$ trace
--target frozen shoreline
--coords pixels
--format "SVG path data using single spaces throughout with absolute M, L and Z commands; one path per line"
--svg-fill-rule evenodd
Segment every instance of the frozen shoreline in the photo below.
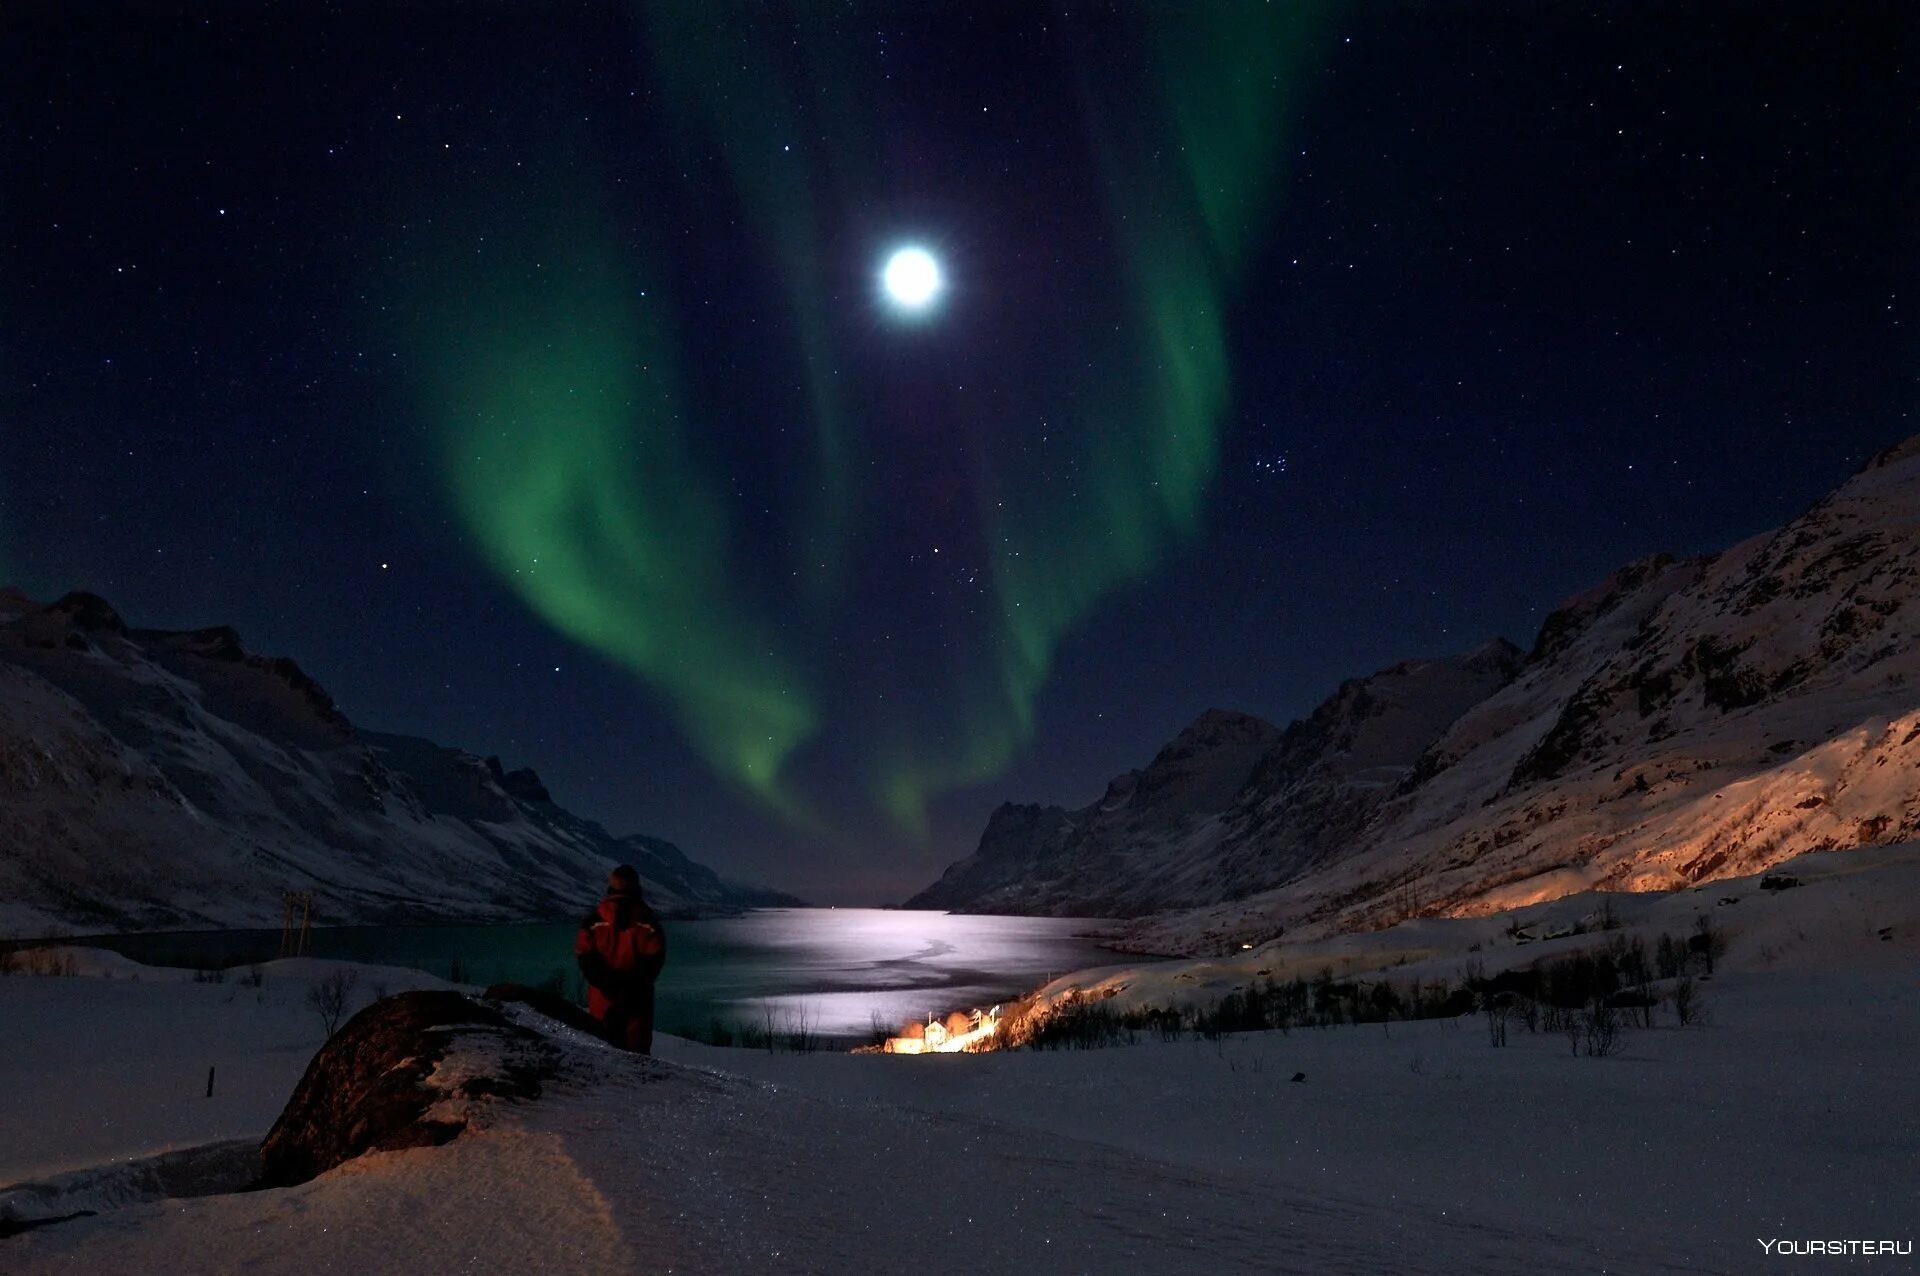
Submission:
M 1920 1117 L 1904 1062 L 1920 1054 L 1920 901 L 1912 849 L 1812 860 L 1806 887 L 1735 905 L 1744 927 L 1710 986 L 1711 1025 L 1631 1031 L 1617 1056 L 1572 1057 L 1562 1037 L 1518 1031 L 1496 1051 L 1475 1018 L 1309 1028 L 1095 1050 L 917 1058 L 727 1051 L 667 1038 L 651 1063 L 572 1041 L 572 1080 L 536 1102 L 501 1104 L 451 1146 L 366 1157 L 295 1189 L 128 1204 L 109 1189 L 126 1160 L 264 1134 L 321 1038 L 303 991 L 330 963 L 273 963 L 263 988 L 161 977 L 88 953 L 76 978 L 0 978 L 0 1017 L 18 1030 L 0 1061 L 0 1183 L 92 1172 L 101 1213 L 0 1240 L 0 1267 L 14 1274 L 110 1271 L 513 1270 L 565 1260 L 575 1271 L 836 1271 L 954 1249 L 980 1268 L 1157 1271 L 1746 1271 L 1766 1257 L 1755 1238 L 1913 1239 L 1920 1226 L 1911 1173 Z M 1227 981 L 1217 962 L 1104 972 L 1141 997 L 1203 967 Z M 361 967 L 362 989 L 438 986 L 418 973 Z M 219 1063 L 215 1100 L 204 1099 L 205 1067 Z M 1648 896 L 1650 913 L 1687 902 Z

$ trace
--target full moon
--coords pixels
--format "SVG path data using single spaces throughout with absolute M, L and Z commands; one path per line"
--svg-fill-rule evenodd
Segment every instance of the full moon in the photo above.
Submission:
M 943 289 L 944 282 L 938 261 L 927 250 L 917 247 L 905 247 L 897 250 L 888 258 L 881 277 L 884 290 L 894 304 L 904 310 L 919 311 L 928 307 Z

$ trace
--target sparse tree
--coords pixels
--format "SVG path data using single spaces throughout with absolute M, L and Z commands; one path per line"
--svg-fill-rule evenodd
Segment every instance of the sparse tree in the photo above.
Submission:
M 1316 979 L 1313 989 L 1313 1000 L 1317 1023 L 1322 1028 L 1338 1022 L 1337 993 L 1331 966 L 1323 966 Z
M 333 1036 L 349 1004 L 358 981 L 358 973 L 351 969 L 341 969 L 334 972 L 309 987 L 306 997 L 307 1004 L 321 1017 L 327 1039 Z
M 1663 932 L 1658 939 L 1655 952 L 1655 966 L 1659 978 L 1664 980 L 1674 978 L 1680 975 L 1684 967 L 1686 959 L 1686 947 L 1669 934 Z
M 1706 1006 L 1692 977 L 1682 977 L 1674 984 L 1670 997 L 1676 1021 L 1683 1026 L 1706 1022 Z
M 1652 1028 L 1658 999 L 1653 990 L 1654 970 L 1643 938 L 1635 936 L 1625 946 L 1619 960 L 1620 981 L 1633 995 L 1633 1008 L 1641 1028 Z
M 1400 1007 L 1400 999 L 1389 982 L 1382 980 L 1372 986 L 1369 996 L 1371 1008 L 1383 1024 L 1383 1031 L 1390 1035 L 1390 1022 L 1394 1012 Z
M 1703 961 L 1706 975 L 1711 976 L 1714 972 L 1716 959 L 1725 954 L 1726 942 L 1724 932 L 1714 926 L 1708 914 L 1697 915 L 1694 932 L 1690 937 L 1688 943 L 1689 952 L 1700 955 Z
M 1489 1034 L 1490 1045 L 1496 1048 L 1504 1047 L 1507 1043 L 1507 1022 L 1509 1010 L 1504 994 L 1493 994 L 1483 998 L 1482 1004 Z
M 787 1022 L 785 1035 L 787 1047 L 791 1053 L 812 1053 L 820 1048 L 820 1036 L 810 1013 L 804 1007 L 790 1015 Z M 967 1016 L 957 1015 L 962 1024 L 967 1024 Z M 948 1027 L 952 1030 L 954 1016 L 949 1016 Z

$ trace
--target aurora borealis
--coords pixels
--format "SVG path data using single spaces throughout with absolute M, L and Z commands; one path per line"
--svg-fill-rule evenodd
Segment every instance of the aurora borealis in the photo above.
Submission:
M 705 861 L 821 899 L 895 898 L 965 850 L 1001 799 L 1081 802 L 1213 704 L 1285 720 L 1379 663 L 1530 634 L 1541 608 L 1639 554 L 1722 544 L 1791 512 L 1911 421 L 1903 221 L 1915 191 L 1895 144 L 1915 112 L 1887 69 L 1904 17 L 1763 4 L 1586 16 L 1519 5 L 850 6 L 585 5 L 247 14 L 155 10 L 114 22 L 48 3 L 5 17 L 0 380 L 0 567 L 39 595 L 85 586 L 160 624 L 235 624 L 255 649 L 292 653 L 360 720 L 535 765 L 566 804 L 615 826 L 669 835 Z M 940 291 L 922 311 L 888 303 L 880 272 L 907 245 L 937 261 Z
M 773 515 L 746 549 L 726 466 L 692 444 L 694 433 L 750 439 L 769 430 L 768 407 L 711 384 L 689 393 L 687 310 L 701 279 L 665 279 L 646 259 L 674 234 L 674 216 L 609 185 L 590 158 L 504 187 L 422 193 L 414 218 L 458 225 L 405 302 L 431 383 L 426 402 L 443 433 L 445 482 L 464 525 L 504 581 L 555 627 L 632 670 L 660 696 L 713 772 L 801 827 L 830 828 L 789 776 L 858 671 L 835 667 L 829 650 L 869 647 L 876 628 L 912 624 L 883 599 L 854 606 L 863 577 L 849 566 L 902 534 L 898 493 L 862 476 L 901 432 L 936 421 L 957 476 L 938 551 L 970 567 L 980 602 L 941 617 L 926 664 L 862 714 L 853 764 L 872 802 L 905 834 L 925 833 L 925 803 L 944 790 L 997 777 L 1028 743 L 1056 647 L 1111 590 L 1152 573 L 1169 544 L 1199 531 L 1231 387 L 1223 317 L 1278 167 L 1282 108 L 1301 22 L 1220 9 L 1195 20 L 1145 20 L 1128 47 L 1153 51 L 1143 71 L 1063 39 L 1058 76 L 1080 86 L 1082 117 L 1069 144 L 1086 148 L 1103 187 L 1105 242 L 1064 264 L 1086 275 L 1098 325 L 1063 311 L 1058 297 L 1029 298 L 1078 350 L 1060 365 L 976 363 L 972 401 L 945 386 L 940 313 L 890 317 L 925 328 L 901 355 L 914 370 L 896 398 L 867 402 L 852 430 L 834 373 L 889 336 L 871 298 L 818 279 L 836 209 L 886 202 L 873 186 L 881 162 L 845 164 L 830 137 L 883 138 L 887 124 L 872 113 L 880 64 L 836 59 L 845 24 L 800 17 L 779 56 L 751 25 L 718 32 L 691 10 L 670 10 L 647 29 L 675 154 L 719 158 L 727 181 L 695 201 L 746 230 L 734 253 L 769 279 L 752 357 L 795 367 L 808 392 L 773 408 L 815 495 Z M 912 311 L 944 289 L 944 273 L 929 249 L 865 243 L 898 293 L 879 310 Z M 1023 411 L 1061 433 L 1061 472 L 1027 471 L 1016 459 Z M 966 280 L 967 245 L 957 242 L 963 290 L 1006 287 L 983 252 Z M 771 548 L 792 562 L 784 579 L 745 560 Z M 718 117 L 709 108 L 716 82 L 745 99 Z M 503 287 L 501 256 L 518 268 Z M 636 232 L 619 246 L 616 222 Z

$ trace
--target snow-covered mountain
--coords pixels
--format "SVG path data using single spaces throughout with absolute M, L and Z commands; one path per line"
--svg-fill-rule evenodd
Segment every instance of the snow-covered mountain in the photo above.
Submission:
M 616 836 L 556 805 L 535 774 L 422 740 L 357 730 L 292 660 L 252 655 L 228 627 L 178 633 L 130 628 L 102 598 L 78 592 L 45 607 L 16 590 L 0 591 L 0 928 L 14 934 L 45 928 L 149 929 L 279 923 L 282 889 L 313 890 L 318 917 L 327 921 L 530 919 L 569 916 L 596 891 L 612 862 L 633 862 L 656 903 L 674 912 L 788 901 L 785 897 L 728 882 L 660 839 Z
M 1022 879 L 984 875 L 987 861 L 1006 862 L 1011 807 L 998 812 L 979 851 L 915 901 L 932 907 L 1130 915 L 1168 909 L 1125 928 L 1126 941 L 1152 951 L 1209 952 L 1273 936 L 1369 928 L 1412 915 L 1473 915 L 1588 889 L 1655 889 L 1756 872 L 1801 852 L 1911 840 L 1920 830 L 1920 436 L 1878 455 L 1859 474 L 1786 527 L 1706 558 L 1636 562 L 1551 614 L 1529 654 L 1496 643 L 1458 662 L 1415 662 L 1347 686 L 1276 742 L 1231 801 L 1203 820 L 1103 845 L 1102 870 L 1122 866 L 1126 887 L 1080 878 L 1071 833 L 1051 832 Z M 1078 828 L 1095 809 L 1036 813 L 1033 826 Z M 1352 730 L 1355 699 L 1367 710 Z
M 905 907 L 1111 916 L 1124 915 L 1180 900 L 1179 887 L 1152 870 L 1174 874 L 1184 846 L 1209 843 L 1218 820 L 1281 734 L 1275 726 L 1248 715 L 1216 710 L 1207 712 L 1179 734 L 1147 767 L 1115 777 L 1100 800 L 1075 812 L 1049 806 L 1005 804 L 993 813 L 975 855 L 952 866 L 941 880 L 911 900 Z M 1155 863 L 1142 864 L 1138 852 L 1153 847 Z
M 1007 804 L 995 811 L 975 855 L 952 866 L 940 881 L 908 902 L 908 907 L 997 910 L 1114 917 L 1235 898 L 1275 885 L 1317 862 L 1359 827 L 1456 716 L 1511 677 L 1522 653 L 1498 640 L 1471 654 L 1450 660 L 1414 660 L 1345 684 L 1309 717 L 1283 730 L 1244 714 L 1211 709 L 1184 730 L 1144 769 L 1116 777 L 1098 802 L 1079 810 Z

